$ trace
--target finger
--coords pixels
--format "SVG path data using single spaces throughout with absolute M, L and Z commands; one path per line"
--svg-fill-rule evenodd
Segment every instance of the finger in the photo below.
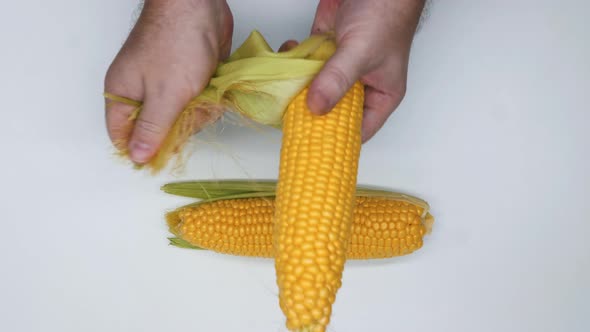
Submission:
M 122 150 L 126 149 L 133 129 L 133 122 L 130 117 L 137 107 L 113 100 L 105 99 L 105 117 L 108 135 L 112 143 L 118 150 Z M 139 101 L 143 99 L 143 88 L 141 87 L 140 78 L 136 76 L 132 70 L 125 70 L 113 65 L 108 71 L 105 80 L 104 91 L 114 95 Z
M 222 27 L 221 40 L 222 42 L 220 46 L 220 54 L 219 59 L 224 60 L 229 57 L 231 52 L 232 40 L 234 25 L 234 20 L 233 15 L 228 4 L 224 0 L 223 4 L 224 8 L 223 9 L 223 15 L 227 16 L 225 20 L 223 20 L 224 23 Z
M 119 150 L 123 150 L 127 148 L 128 141 L 133 129 L 133 121 L 129 119 L 137 107 L 114 101 L 107 100 L 105 102 L 107 131 L 110 139 L 114 146 Z
M 330 32 L 334 29 L 336 20 L 336 16 L 338 7 L 340 6 L 341 0 L 320 0 L 316 10 L 316 14 L 312 25 L 311 34 L 320 34 Z
M 130 157 L 134 162 L 141 164 L 148 162 L 157 152 L 178 116 L 182 111 L 185 105 L 190 101 L 192 94 L 188 93 L 179 93 L 181 90 L 172 85 L 170 87 L 166 87 L 155 90 L 146 89 L 146 96 L 142 111 L 135 123 L 129 145 Z
M 362 142 L 364 143 L 373 137 L 382 127 L 389 117 L 402 101 L 405 92 L 402 88 L 399 93 L 386 93 L 370 87 L 366 87 L 362 129 Z
M 279 47 L 278 52 L 285 52 L 290 50 L 298 45 L 298 42 L 295 40 L 287 40 Z
M 349 42 L 340 44 L 334 54 L 325 64 L 311 84 L 309 89 L 307 102 L 312 113 L 320 115 L 329 112 L 361 76 L 366 70 L 368 52 L 363 51 L 364 47 L 360 47 L 352 42 Z

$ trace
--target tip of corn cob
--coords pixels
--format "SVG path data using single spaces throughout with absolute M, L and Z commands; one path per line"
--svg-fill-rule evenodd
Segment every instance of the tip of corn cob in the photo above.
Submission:
M 177 209 L 166 213 L 165 218 L 170 232 L 176 236 L 178 236 L 178 234 L 176 230 L 178 225 L 180 224 L 182 220 L 181 219 L 179 215 L 179 210 Z
M 183 239 L 179 235 L 178 230 L 178 226 L 182 223 L 182 219 L 179 213 L 182 209 L 177 209 L 166 213 L 165 217 L 168 227 L 170 233 L 174 235 L 174 237 L 169 237 L 168 239 L 170 245 L 181 248 L 194 249 L 198 249 L 200 250 L 204 248 L 194 245 Z
M 430 213 L 431 212 L 426 212 L 426 216 L 423 219 L 423 223 L 426 229 L 426 234 L 431 234 L 435 219 Z

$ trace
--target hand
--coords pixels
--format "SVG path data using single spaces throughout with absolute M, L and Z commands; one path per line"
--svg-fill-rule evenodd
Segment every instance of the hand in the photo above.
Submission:
M 233 27 L 233 17 L 225 0 L 147 0 L 136 25 L 108 70 L 105 80 L 105 91 L 120 96 L 143 101 L 143 108 L 138 119 L 134 122 L 128 120 L 134 107 L 118 103 L 108 103 L 106 109 L 106 122 L 109 135 L 114 145 L 120 149 L 128 149 L 130 157 L 135 163 L 142 164 L 148 162 L 155 154 L 180 113 L 189 100 L 203 90 L 214 72 L 219 60 L 228 56 L 230 51 Z
M 318 75 L 311 84 L 308 96 L 308 105 L 314 114 L 325 114 L 339 101 L 352 86 L 354 82 L 360 79 L 365 85 L 365 95 L 362 139 L 365 143 L 380 129 L 390 115 L 401 102 L 405 94 L 408 63 L 411 45 L 424 5 L 425 0 L 320 0 L 312 29 L 312 34 L 331 32 L 335 34 L 337 49 L 332 58 L 328 60 Z

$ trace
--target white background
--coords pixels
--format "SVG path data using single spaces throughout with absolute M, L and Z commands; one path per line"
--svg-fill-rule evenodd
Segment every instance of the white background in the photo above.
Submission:
M 359 183 L 386 186 L 420 196 L 429 202 L 436 219 L 435 230 L 418 253 L 395 260 L 348 263 L 329 331 L 590 331 L 590 158 L 587 153 L 590 143 L 590 1 L 436 1 L 429 18 L 414 43 L 406 99 L 384 128 L 362 150 Z M 281 133 L 227 125 L 221 134 L 202 136 L 185 173 L 149 177 L 114 158 L 105 131 L 102 94 L 104 72 L 130 29 L 135 5 L 132 1 L 110 0 L 94 1 L 54 0 L 50 1 L 2 1 L 0 8 L 0 91 L 2 107 L 0 126 L 0 216 L 0 331 L 113 331 L 285 331 L 279 308 L 272 261 L 232 257 L 173 248 L 167 244 L 163 213 L 188 201 L 163 194 L 158 186 L 177 179 L 276 178 Z M 234 1 L 229 1 L 235 16 L 234 46 L 242 42 L 253 28 L 259 29 L 275 48 L 286 38 L 305 38 L 312 20 L 316 1 Z

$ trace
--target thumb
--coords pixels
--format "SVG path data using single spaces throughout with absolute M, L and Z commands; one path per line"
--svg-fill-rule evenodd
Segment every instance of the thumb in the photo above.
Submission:
M 319 115 L 328 113 L 338 102 L 361 76 L 364 75 L 368 61 L 366 52 L 363 52 L 364 47 L 357 45 L 353 45 L 349 42 L 340 44 L 333 56 L 328 60 L 310 85 L 307 101 L 309 107 L 312 113 Z
M 286 52 L 290 50 L 298 45 L 298 42 L 295 40 L 287 40 L 279 47 L 278 52 Z

